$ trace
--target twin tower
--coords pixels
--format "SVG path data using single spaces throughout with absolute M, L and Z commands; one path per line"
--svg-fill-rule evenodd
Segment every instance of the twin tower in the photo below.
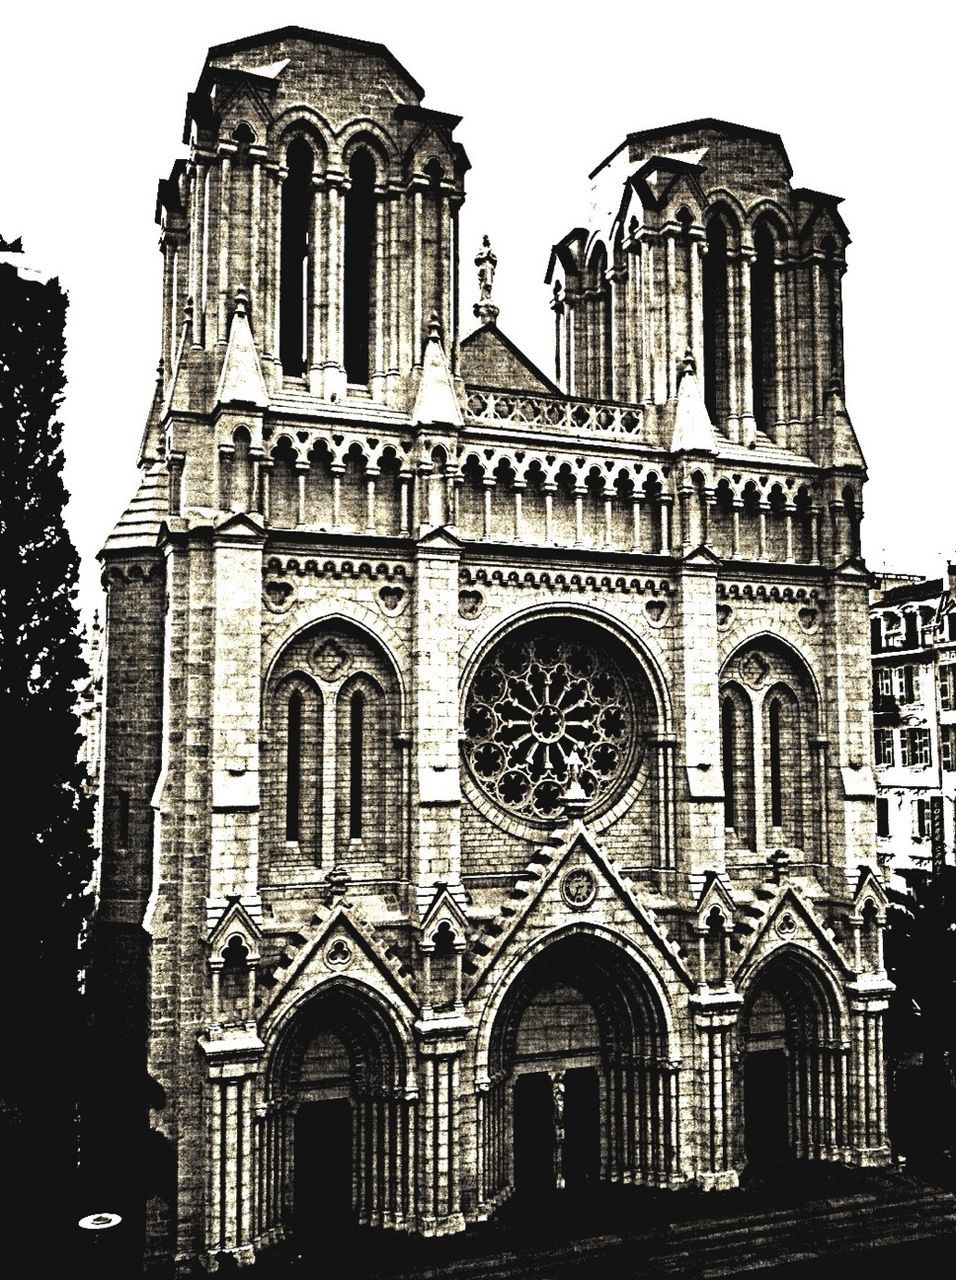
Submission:
M 147 1258 L 159 1271 L 250 1260 L 271 1249 L 326 1250 L 348 1223 L 437 1236 L 494 1216 L 506 1200 L 607 1183 L 724 1188 L 786 1156 L 877 1165 L 888 1160 L 882 1019 L 889 990 L 880 950 L 886 903 L 874 851 L 866 570 L 858 547 L 864 463 L 842 399 L 841 284 L 847 235 L 834 197 L 794 187 L 779 136 L 710 120 L 633 134 L 593 172 L 588 217 L 554 245 L 541 304 L 553 308 L 555 371 L 542 373 L 498 327 L 492 245 L 480 248 L 477 326 L 462 334 L 458 217 L 468 165 L 453 116 L 422 106 L 422 89 L 383 46 L 291 28 L 212 48 L 186 111 L 187 156 L 159 186 L 164 314 L 160 378 L 140 451 L 140 485 L 102 552 L 107 592 L 102 878 L 90 976 L 103 1062 L 101 1187 L 128 1220 L 147 1219 Z M 138 1134 L 146 1073 L 151 1134 Z

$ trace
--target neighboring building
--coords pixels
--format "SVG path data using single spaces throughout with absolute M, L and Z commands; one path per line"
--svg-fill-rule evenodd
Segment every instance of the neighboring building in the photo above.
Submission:
M 141 1068 L 131 1031 L 144 1009 L 157 1170 L 149 1171 L 151 1257 L 246 1261 L 284 1236 L 330 1249 L 344 1220 L 437 1236 L 494 1214 L 513 1191 L 598 1182 L 721 1188 L 781 1154 L 870 1165 L 888 1162 L 882 1020 L 889 991 L 880 947 L 886 905 L 875 856 L 866 573 L 858 547 L 864 462 L 843 403 L 840 286 L 848 237 L 834 197 L 795 187 L 779 136 L 710 119 L 631 135 L 594 173 L 594 221 L 557 242 L 548 274 L 556 325 L 557 381 L 540 372 L 498 328 L 491 245 L 478 252 L 477 329 L 459 341 L 458 214 L 468 164 L 453 116 L 421 106 L 422 88 L 383 46 L 290 28 L 212 48 L 186 113 L 188 155 L 159 186 L 164 271 L 162 365 L 141 452 L 141 487 L 102 551 L 107 592 L 103 868 L 97 951 L 107 1109 Z M 133 1131 L 141 1093 L 109 1127 L 117 1142 Z
M 956 564 L 949 564 L 947 580 L 878 578 L 871 596 L 870 621 L 873 670 L 874 744 L 877 784 L 877 854 L 896 874 L 910 870 L 929 871 L 956 858 L 956 591 Z

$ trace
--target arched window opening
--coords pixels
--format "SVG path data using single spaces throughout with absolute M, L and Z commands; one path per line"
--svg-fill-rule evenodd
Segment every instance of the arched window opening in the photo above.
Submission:
M 305 372 L 308 298 L 308 267 L 312 210 L 312 188 L 313 152 L 304 138 L 298 136 L 290 145 L 287 157 L 288 173 L 282 188 L 281 243 L 280 250 L 280 358 L 284 373 L 291 376 L 300 376 Z
M 704 395 L 706 408 L 712 422 L 719 427 L 730 410 L 728 384 L 729 358 L 727 287 L 727 237 L 726 228 L 721 218 L 713 217 L 707 226 L 707 249 L 702 270 L 704 345 Z
M 605 273 L 600 281 L 602 313 L 601 326 L 603 347 L 601 395 L 608 399 L 613 398 L 613 362 L 614 358 L 613 345 L 613 305 L 611 284 Z
M 769 761 L 771 804 L 771 823 L 774 828 L 780 828 L 783 822 L 781 740 L 780 705 L 778 701 L 772 701 L 769 711 Z
M 737 731 L 736 720 L 736 710 L 733 700 L 729 697 L 724 697 L 721 714 L 722 767 L 724 778 L 724 824 L 726 829 L 735 829 L 737 824 L 734 782 L 737 769 L 736 754 Z
M 762 431 L 771 435 L 776 416 L 775 393 L 776 349 L 775 282 L 775 246 L 773 236 L 765 222 L 756 230 L 754 242 L 756 254 L 751 271 L 751 303 L 753 404 L 756 426 Z
M 856 496 L 852 487 L 846 486 L 842 494 L 846 526 L 846 551 L 851 556 L 858 556 L 860 552 L 860 518 L 856 500 Z
M 249 950 L 239 935 L 232 935 L 221 953 L 222 967 L 219 980 L 220 1002 L 220 1013 L 225 1020 L 245 1017 L 247 1011 L 249 990 L 249 967 L 248 962 Z
M 287 712 L 285 837 L 287 841 L 298 841 L 300 835 L 302 720 L 303 699 L 299 691 L 293 691 L 289 696 Z
M 349 834 L 351 839 L 361 839 L 363 834 L 364 778 L 365 754 L 365 697 L 361 691 L 355 691 L 350 699 L 349 720 Z
M 344 256 L 344 356 L 347 382 L 367 386 L 370 376 L 371 329 L 373 318 L 372 298 L 374 271 L 376 203 L 374 190 L 375 176 L 374 162 L 368 151 L 363 148 L 356 151 L 349 166 L 350 187 L 345 197 Z
M 727 972 L 727 938 L 725 917 L 716 905 L 708 914 L 706 922 L 705 948 L 705 971 L 704 980 L 713 988 L 726 986 Z

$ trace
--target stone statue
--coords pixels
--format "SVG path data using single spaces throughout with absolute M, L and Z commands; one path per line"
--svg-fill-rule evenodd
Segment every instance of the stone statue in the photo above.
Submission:
M 474 315 L 485 324 L 495 324 L 499 309 L 492 300 L 492 292 L 497 262 L 497 257 L 491 248 L 489 236 L 484 234 L 481 248 L 475 259 L 475 264 L 478 269 L 478 278 L 480 294 L 479 300 L 474 307 Z

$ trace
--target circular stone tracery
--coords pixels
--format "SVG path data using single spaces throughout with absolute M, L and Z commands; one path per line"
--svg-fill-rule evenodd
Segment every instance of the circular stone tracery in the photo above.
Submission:
M 634 687 L 599 631 L 563 623 L 554 624 L 547 632 L 542 627 L 527 628 L 499 644 L 480 666 L 466 698 L 464 755 L 473 781 L 497 806 L 526 819 L 545 821 L 559 816 L 573 766 L 592 810 L 612 803 L 633 777 L 638 743 L 638 723 Z

